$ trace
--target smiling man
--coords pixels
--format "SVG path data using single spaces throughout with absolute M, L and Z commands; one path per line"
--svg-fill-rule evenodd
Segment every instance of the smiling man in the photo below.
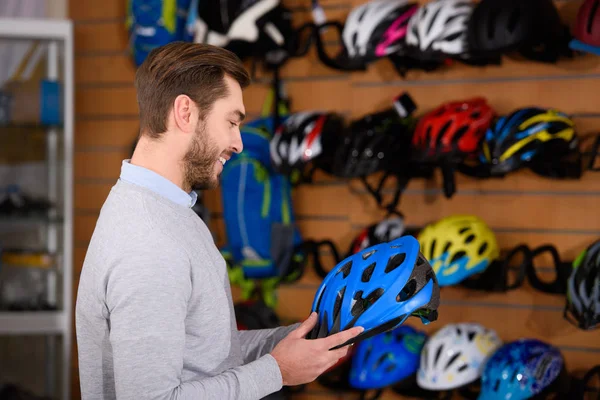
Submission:
M 192 209 L 196 199 L 195 189 L 216 188 L 224 165 L 233 153 L 243 150 L 239 126 L 245 115 L 242 91 L 249 83 L 249 77 L 239 59 L 227 50 L 207 45 L 178 42 L 153 50 L 137 71 L 136 81 L 141 128 L 137 146 L 131 159 L 122 161 L 121 174 L 102 207 L 85 259 L 79 283 L 76 306 L 76 327 L 82 399 L 259 399 L 279 390 L 284 386 L 309 383 L 347 354 L 347 347 L 331 351 L 327 350 L 362 332 L 359 326 L 323 339 L 309 340 L 304 338 L 317 321 L 314 313 L 301 324 L 269 330 L 237 331 L 226 265 L 207 227 Z

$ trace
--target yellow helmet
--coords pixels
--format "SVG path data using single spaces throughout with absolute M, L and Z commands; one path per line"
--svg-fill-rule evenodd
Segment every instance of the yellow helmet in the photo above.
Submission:
M 420 233 L 418 237 L 423 255 L 428 259 L 435 273 L 440 286 L 445 286 L 457 284 L 472 275 L 483 272 L 500 254 L 499 248 L 494 234 L 484 221 L 475 215 L 454 215 L 439 220 L 426 226 Z

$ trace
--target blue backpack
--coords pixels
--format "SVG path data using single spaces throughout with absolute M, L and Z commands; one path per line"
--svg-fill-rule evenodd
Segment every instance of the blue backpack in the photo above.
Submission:
M 244 279 L 265 279 L 273 278 L 279 281 L 297 280 L 303 271 L 304 256 L 301 236 L 295 222 L 291 197 L 291 184 L 286 176 L 276 173 L 271 166 L 269 145 L 273 130 L 273 119 L 263 117 L 247 123 L 242 127 L 241 132 L 244 148 L 242 153 L 233 155 L 225 165 L 221 177 L 222 202 L 225 225 L 227 244 L 221 251 L 230 266 L 243 272 Z
M 167 44 L 174 41 L 191 41 L 192 35 L 189 28 L 194 22 L 194 18 L 197 14 L 197 0 L 127 0 L 126 26 L 129 36 L 129 48 L 134 60 L 136 67 L 139 67 L 153 49 Z

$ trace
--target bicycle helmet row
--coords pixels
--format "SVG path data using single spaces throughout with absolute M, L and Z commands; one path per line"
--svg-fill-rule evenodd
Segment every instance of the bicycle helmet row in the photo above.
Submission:
M 349 380 L 350 385 L 354 388 L 364 390 L 381 389 L 398 383 L 414 375 L 418 368 L 421 351 L 425 343 L 427 337 L 425 333 L 407 325 L 403 325 L 390 331 L 374 336 L 359 343 L 353 355 Z
M 453 215 L 441 219 L 426 226 L 420 233 L 418 237 L 423 254 L 428 258 L 437 278 L 440 287 L 458 284 L 469 277 L 482 272 L 494 261 L 500 257 L 500 251 L 494 233 L 482 219 L 473 215 Z
M 345 70 L 364 70 L 373 61 L 402 52 L 405 46 L 405 38 L 409 21 L 418 8 L 417 4 L 404 0 L 371 0 L 352 9 L 343 25 L 335 21 L 322 24 L 317 29 L 321 31 L 326 27 L 333 27 L 340 33 L 342 49 L 335 58 L 331 58 L 325 50 L 319 31 L 317 43 L 319 56 L 324 64 L 336 69 Z
M 553 390 L 558 384 L 562 383 L 561 375 L 566 376 L 564 360 L 559 350 L 555 347 L 536 339 L 524 338 L 504 344 L 489 359 L 485 365 L 481 379 L 481 388 L 478 400 L 521 400 L 528 399 L 540 393 Z
M 334 348 L 339 348 L 368 338 L 390 330 L 402 324 L 410 316 L 418 316 L 425 325 L 437 319 L 437 310 L 439 303 L 439 287 L 434 273 L 425 257 L 420 253 L 418 240 L 411 236 L 404 236 L 389 242 L 369 247 L 343 260 L 325 277 L 315 295 L 311 311 L 317 311 L 319 317 L 318 322 L 307 337 L 311 339 L 326 337 L 354 326 L 361 326 L 365 329 L 361 334 Z
M 342 117 L 335 113 L 311 111 L 293 113 L 279 126 L 270 142 L 270 152 L 272 165 L 277 172 L 291 177 L 291 181 L 295 183 L 299 181 L 311 181 L 313 171 L 318 167 L 331 174 L 336 143 L 344 130 L 344 125 Z M 308 172 L 309 166 L 314 167 Z
M 574 36 L 569 45 L 571 49 L 591 53 L 596 55 L 600 55 L 600 0 L 586 0 L 579 8 L 573 32 L 573 36 Z
M 457 323 L 446 325 L 427 340 L 422 352 L 417 378 L 417 384 L 424 389 L 438 391 L 450 390 L 462 387 L 474 382 L 481 377 L 485 363 L 488 359 L 503 343 L 495 331 L 487 328 L 477 323 Z
M 574 325 L 581 329 L 588 330 L 598 327 L 600 323 L 600 239 L 592 244 L 586 249 L 580 253 L 573 263 L 573 269 L 567 283 L 567 293 L 565 310 L 564 314 L 566 319 Z

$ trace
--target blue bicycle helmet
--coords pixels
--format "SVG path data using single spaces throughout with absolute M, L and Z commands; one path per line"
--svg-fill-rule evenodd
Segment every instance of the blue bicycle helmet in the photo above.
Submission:
M 385 332 L 363 341 L 357 345 L 352 361 L 349 383 L 353 388 L 366 390 L 383 388 L 397 383 L 415 374 L 419 365 L 420 353 L 426 339 L 426 334 L 407 325 L 403 325 L 391 331 Z
M 420 317 L 425 325 L 437 319 L 437 310 L 439 303 L 439 288 L 435 274 L 428 262 L 419 250 L 419 243 L 414 237 L 406 235 L 389 242 L 369 247 L 343 260 L 330 271 L 321 284 L 313 300 L 312 311 L 318 312 L 318 322 L 307 338 L 312 339 L 326 337 L 355 326 L 362 326 L 365 330 L 360 334 L 335 348 L 340 348 L 392 329 L 401 324 L 411 315 Z
M 545 390 L 556 381 L 559 376 L 564 370 L 564 360 L 559 350 L 553 346 L 535 339 L 522 339 L 505 344 L 499 348 L 486 363 L 481 379 L 482 385 L 478 400 L 516 400 L 527 399 Z

